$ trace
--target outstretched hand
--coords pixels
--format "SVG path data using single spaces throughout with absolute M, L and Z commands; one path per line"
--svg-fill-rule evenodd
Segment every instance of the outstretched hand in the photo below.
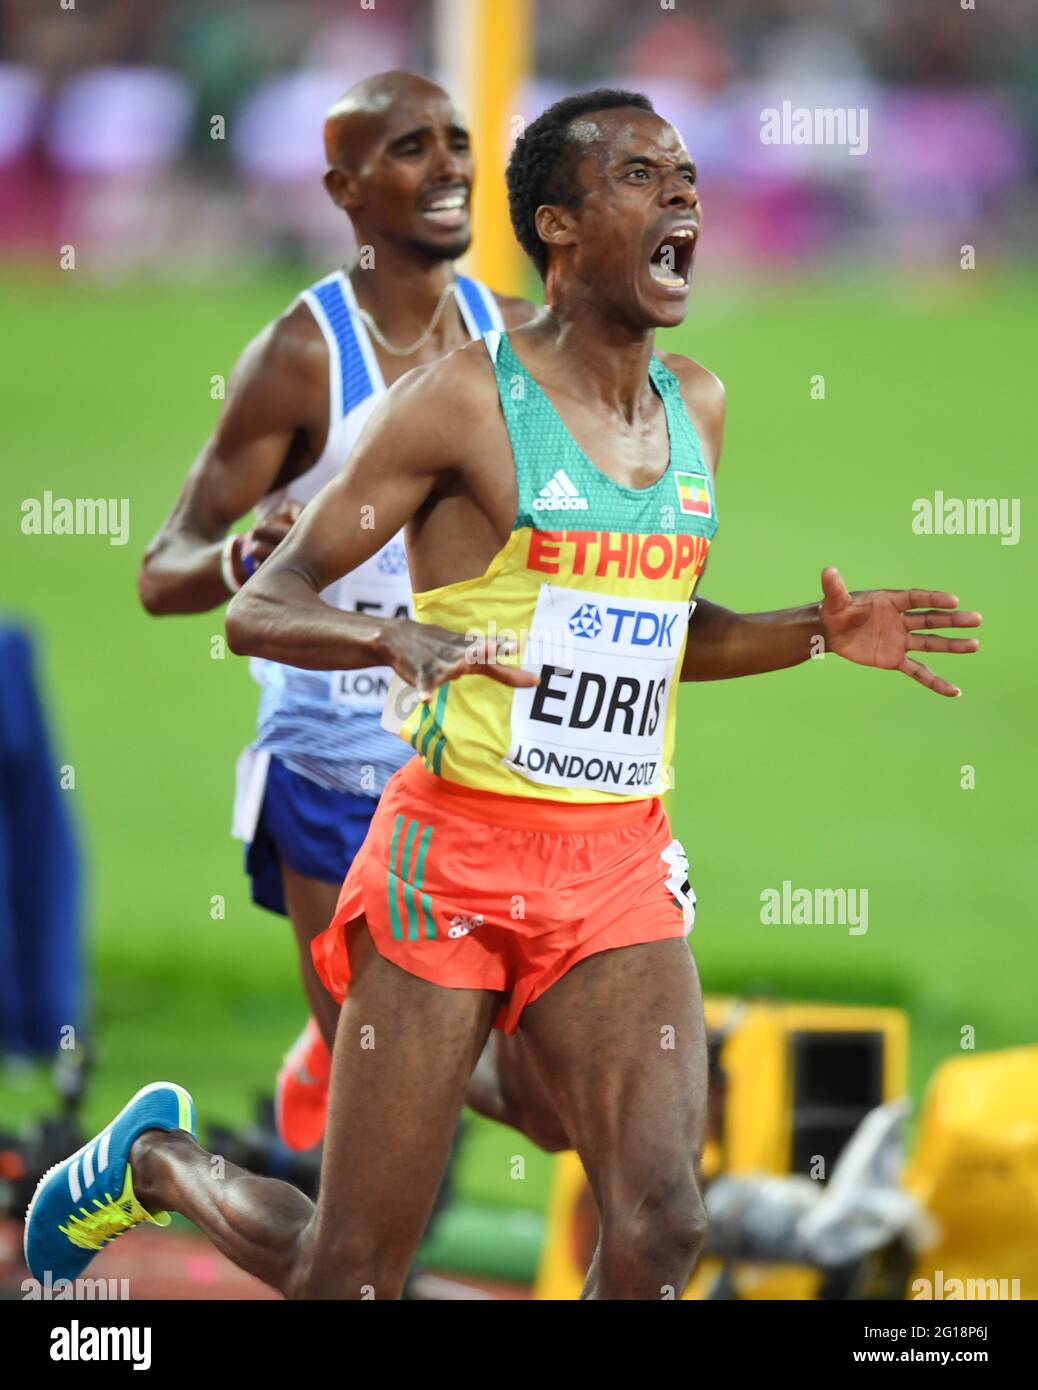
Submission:
M 941 696 L 957 697 L 962 691 L 913 658 L 912 652 L 973 653 L 979 648 L 977 638 L 952 638 L 929 633 L 930 628 L 978 628 L 982 621 L 980 613 L 959 610 L 957 597 L 945 592 L 919 589 L 849 592 L 837 568 L 830 566 L 822 571 L 821 579 L 824 597 L 821 607 L 822 634 L 828 650 L 859 664 L 900 671 Z

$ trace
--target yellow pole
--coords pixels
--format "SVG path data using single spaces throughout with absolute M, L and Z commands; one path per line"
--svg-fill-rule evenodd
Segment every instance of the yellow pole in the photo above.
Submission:
M 528 271 L 525 258 L 512 234 L 503 175 L 513 141 L 520 132 L 519 90 L 531 67 L 533 0 L 439 0 L 436 21 L 437 68 L 471 125 L 477 170 L 473 249 L 466 261 L 466 269 L 500 293 L 519 294 L 524 290 Z

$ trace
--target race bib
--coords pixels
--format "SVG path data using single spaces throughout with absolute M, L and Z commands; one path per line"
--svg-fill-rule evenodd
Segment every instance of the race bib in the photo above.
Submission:
M 385 618 L 411 617 L 411 597 L 405 550 L 402 537 L 397 537 L 353 571 L 323 592 L 325 601 L 340 609 Z M 390 666 L 331 672 L 329 688 L 331 703 L 345 705 L 362 712 L 381 713 L 393 676 Z
M 366 712 L 381 713 L 394 673 L 389 666 L 332 672 L 331 677 L 330 697 L 333 704 L 346 705 Z
M 660 794 L 669 788 L 662 763 L 668 701 L 682 655 L 690 611 L 690 602 L 624 598 L 543 584 L 524 649 L 522 666 L 540 674 L 540 686 L 515 690 L 512 703 L 511 746 L 504 762 L 528 780 L 545 786 L 583 788 L 620 794 Z
M 381 715 L 381 727 L 389 733 L 399 735 L 403 725 L 421 702 L 416 689 L 396 673 L 391 671 L 391 681 Z

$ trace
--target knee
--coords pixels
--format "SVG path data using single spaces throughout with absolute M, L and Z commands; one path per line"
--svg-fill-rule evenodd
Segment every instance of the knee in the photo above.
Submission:
M 691 1177 L 675 1182 L 665 1182 L 647 1192 L 634 1216 L 634 1226 L 643 1244 L 652 1250 L 664 1252 L 668 1262 L 692 1272 L 706 1244 L 708 1225 L 706 1208 L 695 1179 Z
M 658 1179 L 616 1204 L 608 1204 L 602 1220 L 603 1256 L 608 1246 L 623 1253 L 621 1258 L 645 1270 L 660 1271 L 661 1283 L 680 1283 L 679 1296 L 705 1248 L 708 1228 L 707 1212 L 696 1179 L 691 1174 L 679 1177 Z

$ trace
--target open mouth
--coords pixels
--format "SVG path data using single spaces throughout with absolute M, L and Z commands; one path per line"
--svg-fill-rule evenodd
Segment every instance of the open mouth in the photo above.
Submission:
M 442 228 L 454 228 L 462 226 L 468 219 L 469 191 L 463 187 L 457 186 L 431 195 L 420 204 L 421 215 L 427 220 Z
M 690 225 L 671 230 L 661 241 L 650 258 L 649 271 L 654 281 L 666 289 L 687 289 L 693 254 L 698 235 L 698 229 Z

